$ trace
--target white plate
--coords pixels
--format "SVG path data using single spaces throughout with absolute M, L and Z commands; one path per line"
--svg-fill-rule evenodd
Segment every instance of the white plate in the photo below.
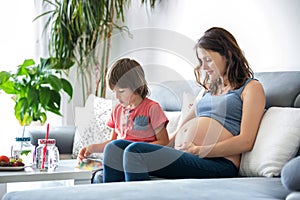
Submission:
M 24 170 L 25 166 L 18 166 L 14 167 L 0 167 L 0 171 L 17 171 Z

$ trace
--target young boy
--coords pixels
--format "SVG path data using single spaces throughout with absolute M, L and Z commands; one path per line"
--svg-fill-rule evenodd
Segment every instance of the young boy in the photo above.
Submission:
M 115 107 L 107 124 L 112 130 L 111 138 L 103 143 L 96 144 L 92 144 L 81 149 L 78 155 L 78 161 L 80 162 L 91 154 L 94 153 L 100 153 L 104 151 L 106 144 L 114 140 L 119 139 L 127 140 L 135 142 L 147 142 L 155 144 L 166 145 L 169 143 L 169 139 L 166 127 L 169 122 L 160 105 L 156 102 L 147 98 L 149 91 L 143 69 L 137 61 L 128 58 L 124 58 L 115 62 L 111 68 L 108 75 L 108 82 L 110 89 L 114 91 L 119 102 Z

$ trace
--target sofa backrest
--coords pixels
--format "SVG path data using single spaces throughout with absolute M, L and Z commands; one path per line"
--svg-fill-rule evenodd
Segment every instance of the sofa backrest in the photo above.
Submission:
M 56 146 L 58 147 L 60 155 L 61 154 L 72 154 L 73 148 L 74 136 L 76 128 L 75 126 L 59 126 L 57 127 L 51 127 L 49 134 L 49 138 L 54 139 L 56 139 Z M 38 144 L 38 139 L 45 138 L 45 128 L 43 127 L 28 127 L 26 133 L 27 135 L 31 137 L 31 141 L 32 145 L 37 146 Z
M 267 102 L 267 108 L 272 106 L 283 107 L 300 107 L 300 71 L 285 71 L 281 72 L 259 72 L 255 73 L 255 78 L 259 80 L 262 84 L 264 88 L 266 96 Z M 182 106 L 183 98 L 183 94 L 186 93 L 196 96 L 202 88 L 193 80 L 179 80 L 177 81 L 167 81 L 159 83 L 149 83 L 150 93 L 149 99 L 150 98 L 159 102 L 162 107 L 165 111 L 180 111 Z
M 283 72 L 263 72 L 255 73 L 255 78 L 257 78 L 262 84 L 264 88 L 266 95 L 267 103 L 267 107 L 275 106 L 280 107 L 294 107 L 299 108 L 300 106 L 300 71 L 287 71 Z
M 160 104 L 164 111 L 181 111 L 184 93 L 187 93 L 195 96 L 200 92 L 201 88 L 194 80 L 177 80 L 175 81 L 167 81 L 159 83 L 150 83 L 149 86 L 150 90 L 150 94 L 149 98 L 154 100 L 158 102 Z
M 265 91 L 266 97 L 266 109 L 272 106 L 281 107 L 291 107 L 300 108 L 300 71 L 284 71 L 282 72 L 258 72 L 254 74 L 254 77 L 261 82 Z M 183 94 L 186 93 L 196 96 L 202 88 L 193 80 L 180 80 L 178 81 L 168 81 L 160 83 L 150 83 L 149 86 L 151 93 L 150 98 L 155 100 L 160 103 L 160 104 L 165 111 L 180 111 L 182 107 L 183 98 Z M 299 150 L 297 155 L 300 155 L 300 148 Z

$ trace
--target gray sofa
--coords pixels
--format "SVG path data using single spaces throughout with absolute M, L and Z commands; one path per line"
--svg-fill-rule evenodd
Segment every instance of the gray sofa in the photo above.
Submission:
M 20 191 L 7 193 L 2 200 L 25 199 L 27 198 L 32 200 L 39 199 L 122 199 L 191 199 L 285 199 L 289 200 L 296 199 L 300 199 L 300 191 L 293 191 L 282 184 L 281 177 L 274 177 L 270 178 L 264 177 L 235 177 L 237 178 L 217 179 L 194 179 L 172 180 L 156 180 L 139 182 L 99 184 L 68 186 L 55 188 L 55 193 L 53 188 L 47 188 L 31 191 Z M 300 108 L 300 71 L 292 72 L 259 72 L 254 75 L 263 85 L 267 98 L 267 108 L 274 106 L 279 107 L 293 107 Z M 154 84 L 150 84 L 151 94 L 150 98 L 157 100 L 162 106 L 166 112 L 176 112 L 180 111 L 182 102 L 182 93 L 187 91 L 196 95 L 199 90 L 194 81 L 169 81 L 164 83 Z M 49 137 L 57 139 L 60 152 L 67 155 L 72 155 L 72 149 L 73 139 L 75 131 L 75 127 L 58 127 L 50 133 Z M 45 133 L 41 130 L 31 130 L 30 133 L 34 144 L 36 144 L 38 138 L 44 137 Z M 296 156 L 300 156 L 299 151 Z

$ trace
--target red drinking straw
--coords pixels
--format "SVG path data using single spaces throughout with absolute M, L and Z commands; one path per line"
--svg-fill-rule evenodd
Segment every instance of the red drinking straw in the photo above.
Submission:
M 42 168 L 43 171 L 44 169 L 44 167 L 46 166 L 44 166 L 46 158 L 46 153 L 48 140 L 49 132 L 49 122 L 47 125 L 46 138 L 46 142 L 45 146 L 43 150 L 43 154 L 42 165 L 41 169 Z

